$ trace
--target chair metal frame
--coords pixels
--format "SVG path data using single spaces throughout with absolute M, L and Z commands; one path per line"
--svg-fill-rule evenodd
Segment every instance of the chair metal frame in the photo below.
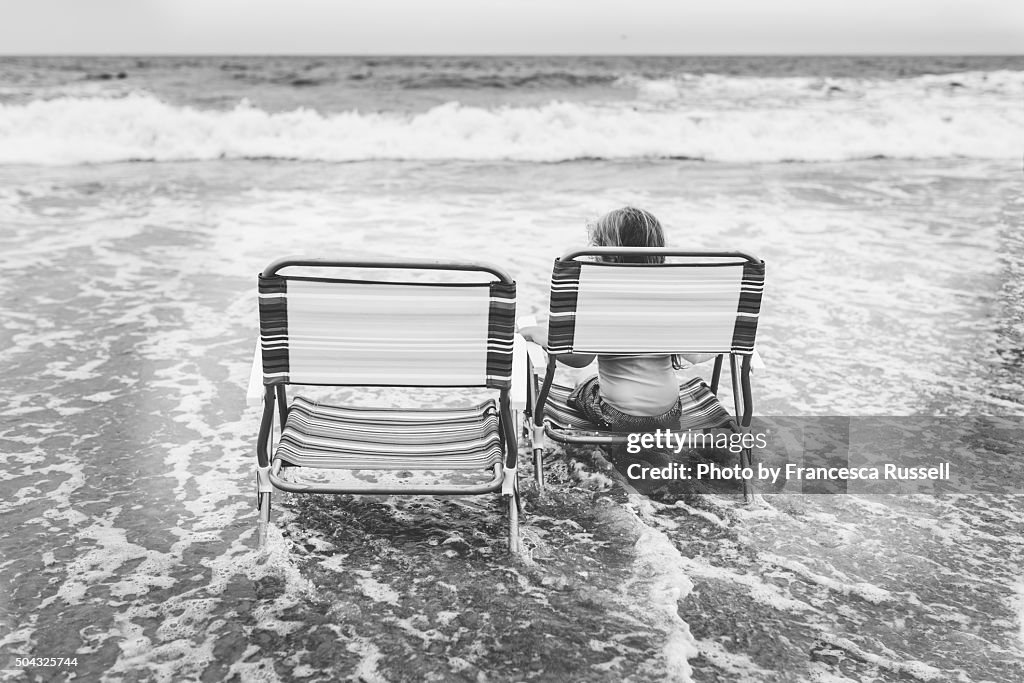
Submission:
M 290 413 L 286 385 L 309 386 L 395 386 L 390 384 L 346 384 L 293 382 L 281 379 L 263 383 L 262 392 L 262 414 L 257 443 L 257 486 L 258 542 L 261 546 L 265 541 L 270 520 L 271 496 L 274 489 L 297 493 L 351 494 L 358 495 L 476 495 L 500 492 L 506 506 L 509 519 L 509 548 L 513 553 L 519 550 L 519 516 L 521 505 L 519 494 L 517 465 L 518 451 L 516 429 L 513 422 L 512 388 L 498 388 L 498 430 L 503 462 L 493 464 L 493 478 L 485 483 L 470 485 L 420 485 L 403 487 L 383 486 L 340 486 L 316 482 L 297 482 L 281 477 L 282 461 L 274 457 L 272 440 L 276 413 L 282 431 Z M 271 277 L 288 267 L 456 271 L 492 274 L 501 283 L 515 285 L 514 281 L 504 270 L 486 263 L 409 260 L 345 260 L 297 257 L 286 257 L 273 262 L 264 269 L 260 277 Z M 257 345 L 250 381 L 249 395 L 252 400 L 263 372 L 261 348 Z M 513 375 L 513 385 L 518 381 Z
M 535 480 L 539 489 L 543 491 L 543 456 L 545 449 L 545 436 L 561 444 L 608 446 L 626 444 L 629 437 L 625 434 L 598 430 L 586 431 L 560 427 L 545 417 L 544 409 L 555 374 L 557 358 L 536 344 L 530 344 L 530 352 L 527 403 L 531 421 L 530 439 L 534 458 Z M 756 350 L 750 354 L 729 353 L 729 367 L 733 393 L 735 432 L 744 433 L 750 428 L 753 414 L 753 399 L 750 377 L 753 367 L 764 367 Z M 733 251 L 693 251 L 659 247 L 588 247 L 569 250 L 560 257 L 563 262 L 585 256 L 656 255 L 667 257 L 722 259 L 737 259 L 763 265 L 763 261 L 743 252 Z M 717 397 L 725 353 L 718 353 L 714 362 L 710 386 L 711 391 Z M 545 354 L 545 374 L 539 386 L 534 359 L 538 352 Z M 752 449 L 744 448 L 740 455 L 740 467 L 751 467 L 753 459 Z M 744 500 L 750 502 L 753 498 L 753 489 L 746 479 L 743 484 Z M 668 264 L 654 263 L 629 263 L 630 266 L 658 268 Z

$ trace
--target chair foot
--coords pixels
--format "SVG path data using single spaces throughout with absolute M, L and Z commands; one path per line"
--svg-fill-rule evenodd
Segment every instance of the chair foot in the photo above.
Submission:
M 753 487 L 748 482 L 744 481 L 743 486 L 743 503 L 746 505 L 752 505 L 755 501 L 755 496 Z
M 257 549 L 264 549 L 267 544 L 268 531 L 270 523 L 260 520 L 257 525 Z
M 535 479 L 538 492 L 543 492 L 544 488 L 543 456 L 543 449 L 534 449 L 534 461 Z
M 271 493 L 258 493 L 258 502 L 257 547 L 262 549 L 266 544 L 270 520 L 271 502 Z
M 518 553 L 520 549 L 519 522 L 519 503 L 516 495 L 507 495 L 505 496 L 509 526 L 509 551 L 512 553 Z
M 743 494 L 744 504 L 749 505 L 755 502 L 755 490 L 749 479 L 744 479 L 742 488 Z M 740 461 L 741 468 L 753 468 L 753 452 L 749 449 L 745 449 L 741 452 Z

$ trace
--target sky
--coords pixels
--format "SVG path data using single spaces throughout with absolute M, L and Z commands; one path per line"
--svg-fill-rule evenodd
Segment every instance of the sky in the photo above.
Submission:
M 0 0 L 0 54 L 770 54 L 1024 54 L 1024 0 Z

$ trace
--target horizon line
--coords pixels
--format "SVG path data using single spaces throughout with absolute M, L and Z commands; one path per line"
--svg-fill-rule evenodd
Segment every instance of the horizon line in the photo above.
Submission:
M 923 51 L 893 52 L 883 51 L 861 52 L 641 52 L 634 53 L 618 52 L 434 52 L 294 52 L 275 51 L 261 52 L 246 51 L 234 52 L 5 52 L 0 51 L 0 58 L 9 57 L 268 57 L 440 57 L 1020 57 L 1024 58 L 1024 52 L 935 52 Z

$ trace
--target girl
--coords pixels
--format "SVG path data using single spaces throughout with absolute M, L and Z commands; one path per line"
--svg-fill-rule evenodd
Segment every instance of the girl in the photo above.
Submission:
M 623 432 L 651 431 L 660 428 L 678 429 L 681 412 L 678 380 L 674 371 L 681 366 L 680 358 L 669 355 L 622 356 L 600 355 L 598 359 L 598 374 L 579 383 L 569 398 L 569 404 L 602 428 Z M 624 207 L 610 212 L 588 227 L 589 245 L 600 247 L 665 247 L 664 232 L 658 219 L 648 212 L 634 207 Z M 562 354 L 555 357 L 559 362 L 574 368 L 587 367 L 596 356 L 587 354 Z M 539 324 L 519 330 L 525 338 L 545 346 L 547 341 L 547 324 Z M 607 258 L 620 263 L 659 263 L 664 261 L 664 256 L 612 256 Z M 693 364 L 713 358 L 715 354 L 688 354 L 680 356 Z

